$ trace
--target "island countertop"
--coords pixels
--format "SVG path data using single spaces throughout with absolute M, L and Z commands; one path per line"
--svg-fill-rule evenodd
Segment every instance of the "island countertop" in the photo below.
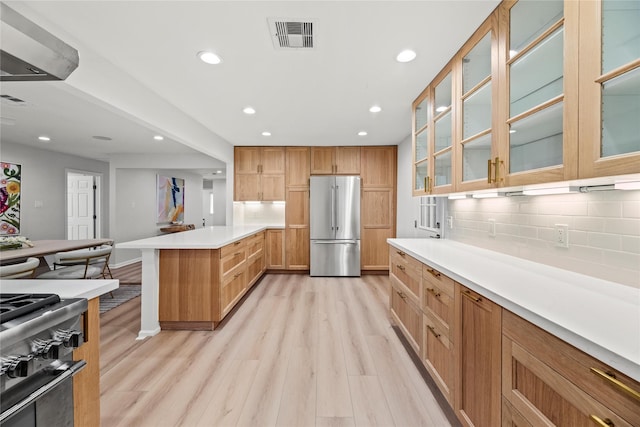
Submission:
M 119 287 L 119 280 L 115 279 L 75 280 L 57 280 L 35 279 L 12 279 L 10 280 L 3 280 L 0 286 L 2 293 L 36 293 L 57 294 L 61 299 L 72 298 L 85 298 L 89 300 L 112 291 Z
M 158 236 L 137 240 L 124 242 L 115 244 L 117 248 L 130 249 L 217 249 L 251 235 L 270 228 L 269 226 L 259 225 L 240 225 L 238 226 L 212 226 Z
M 412 256 L 541 328 L 640 382 L 640 289 L 608 281 L 449 240 L 431 239 L 387 239 L 390 245 Z

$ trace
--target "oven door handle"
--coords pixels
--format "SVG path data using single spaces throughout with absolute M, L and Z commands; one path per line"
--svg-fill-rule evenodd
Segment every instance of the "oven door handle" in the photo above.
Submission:
M 55 377 L 54 379 L 33 392 L 23 400 L 13 406 L 0 414 L 0 422 L 2 422 L 14 414 L 26 407 L 70 377 L 74 376 L 86 366 L 86 361 L 80 360 L 67 367 L 64 372 Z

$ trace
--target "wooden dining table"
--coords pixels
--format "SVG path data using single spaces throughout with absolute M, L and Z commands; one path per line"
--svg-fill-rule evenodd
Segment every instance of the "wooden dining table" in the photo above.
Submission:
M 0 263 L 10 263 L 10 261 L 32 257 L 41 257 L 59 252 L 63 252 L 100 246 L 106 244 L 113 244 L 113 239 L 100 238 L 102 239 L 68 240 L 36 240 L 32 241 L 33 247 L 25 247 L 17 249 L 9 249 L 0 251 Z

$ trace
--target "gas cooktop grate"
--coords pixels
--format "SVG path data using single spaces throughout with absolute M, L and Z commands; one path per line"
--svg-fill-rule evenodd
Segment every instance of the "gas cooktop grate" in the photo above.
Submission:
M 55 294 L 0 294 L 0 324 L 4 323 L 24 315 L 40 309 L 60 302 L 59 296 Z

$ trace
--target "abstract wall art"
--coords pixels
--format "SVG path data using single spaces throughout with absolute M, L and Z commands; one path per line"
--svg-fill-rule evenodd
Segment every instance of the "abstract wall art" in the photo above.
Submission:
M 7 236 L 20 235 L 20 213 L 21 191 L 21 165 L 12 163 L 0 162 L 2 170 L 0 181 L 0 235 Z
M 157 223 L 180 222 L 184 221 L 184 179 L 157 175 Z

